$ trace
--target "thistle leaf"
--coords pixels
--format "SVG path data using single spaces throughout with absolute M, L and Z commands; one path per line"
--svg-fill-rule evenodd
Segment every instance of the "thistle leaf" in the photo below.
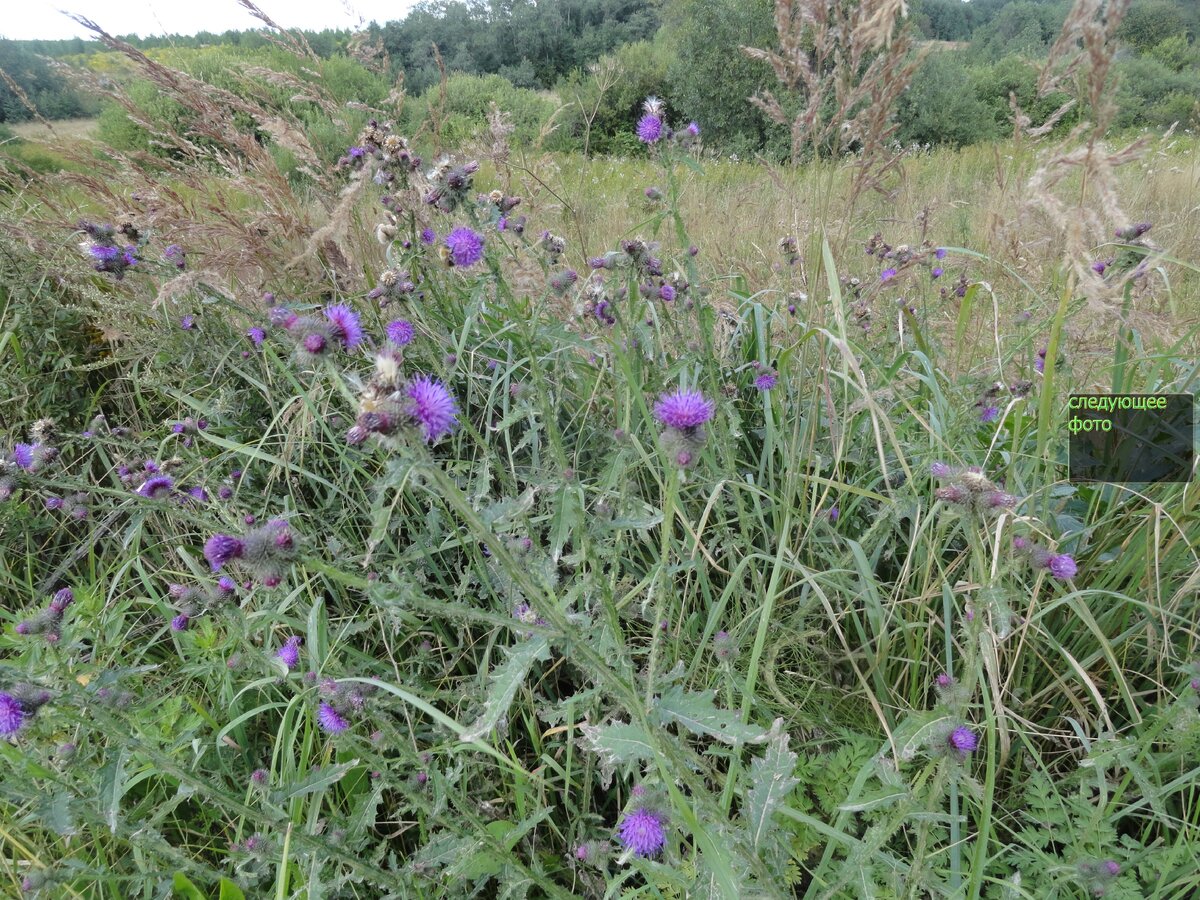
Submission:
M 531 667 L 536 661 L 549 659 L 549 643 L 545 637 L 536 636 L 526 639 L 507 650 L 507 659 L 493 670 L 488 679 L 489 684 L 483 712 L 472 726 L 461 734 L 461 740 L 471 742 L 477 741 L 492 730 L 507 712 L 518 690 L 525 680 Z
M 795 775 L 798 756 L 788 748 L 789 736 L 785 731 L 773 729 L 774 733 L 767 744 L 765 754 L 751 763 L 751 776 L 752 786 L 747 794 L 745 816 L 751 846 L 757 850 L 761 847 L 772 816 L 799 782 Z

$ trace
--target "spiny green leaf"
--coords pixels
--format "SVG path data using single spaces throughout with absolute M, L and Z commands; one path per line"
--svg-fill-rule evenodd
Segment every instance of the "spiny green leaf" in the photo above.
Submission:
M 752 786 L 748 792 L 744 814 L 751 845 L 757 850 L 762 844 L 773 814 L 800 781 L 795 776 L 798 756 L 788 749 L 789 735 L 781 730 L 776 730 L 767 744 L 765 754 L 751 763 L 751 776 Z
M 507 712 L 518 690 L 523 683 L 534 662 L 549 658 L 549 642 L 544 636 L 535 636 L 526 639 L 506 651 L 507 659 L 493 670 L 489 677 L 489 686 L 483 712 L 472 726 L 468 727 L 459 737 L 465 741 L 476 741 L 490 732 Z
M 734 711 L 717 709 L 714 702 L 715 691 L 689 692 L 677 685 L 665 691 L 655 705 L 655 711 L 664 724 L 676 722 L 696 734 L 712 737 L 731 745 L 743 743 L 761 743 L 767 739 L 767 733 L 760 727 L 741 722 L 740 714 Z

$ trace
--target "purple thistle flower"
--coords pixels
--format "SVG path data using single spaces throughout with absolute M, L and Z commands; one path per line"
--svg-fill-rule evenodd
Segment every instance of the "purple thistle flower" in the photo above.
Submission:
M 618 828 L 618 838 L 624 846 L 638 855 L 646 857 L 654 856 L 662 850 L 666 841 L 666 834 L 663 821 L 660 816 L 644 807 L 640 807 L 624 817 Z
M 303 639 L 298 636 L 290 636 L 278 650 L 276 655 L 285 665 L 290 670 L 296 668 L 299 664 L 299 647 Z
M 268 779 L 268 772 L 264 769 L 260 768 L 253 771 L 251 775 L 251 781 L 256 785 L 262 786 L 266 784 Z
M 45 508 L 48 510 L 58 510 L 63 508 L 65 501 L 60 497 L 52 495 L 47 497 L 44 502 Z
M 887 282 L 896 276 L 897 272 L 896 268 L 889 268 L 882 271 L 880 278 L 881 282 Z
M 217 583 L 217 587 L 222 593 L 231 594 L 235 592 L 237 588 L 236 584 L 233 579 L 227 576 L 222 576 Z
M 698 137 L 700 134 L 700 128 L 696 121 L 691 121 L 686 128 L 686 132 L 693 137 Z
M 25 713 L 20 702 L 10 694 L 0 692 L 0 735 L 11 735 L 17 733 L 25 723 Z
M 436 242 L 437 238 L 436 231 L 429 227 L 423 229 L 420 236 L 420 240 L 426 245 L 430 245 Z
M 933 462 L 930 467 L 930 471 L 932 476 L 940 479 L 949 477 L 954 474 L 953 468 L 942 462 Z
M 195 323 L 195 316 L 188 314 L 181 318 L 180 323 L 181 330 L 193 330 Z
M 1069 554 L 1060 554 L 1050 556 L 1046 564 L 1052 575 L 1057 578 L 1063 580 L 1069 579 L 1075 576 L 1078 570 L 1075 560 Z
M 34 462 L 33 455 L 35 447 L 33 445 L 22 443 L 18 443 L 14 446 L 13 453 L 13 460 L 17 466 L 25 470 L 31 469 Z
M 955 728 L 948 737 L 948 745 L 964 757 L 978 747 L 978 739 L 976 735 L 969 727 L 963 725 Z
M 663 120 L 656 115 L 646 114 L 638 121 L 636 132 L 638 139 L 644 143 L 649 144 L 653 144 L 661 139 L 663 132 Z
M 180 270 L 184 269 L 186 265 L 186 254 L 183 248 L 178 244 L 170 244 L 164 249 L 163 256 L 167 261 L 172 263 Z
M 347 305 L 336 305 L 325 309 L 324 314 L 334 327 L 337 337 L 345 348 L 351 348 L 355 346 L 361 341 L 363 334 L 358 315 Z
M 411 322 L 404 320 L 395 320 L 387 324 L 386 329 L 387 340 L 398 346 L 404 346 L 411 342 L 414 336 L 414 328 Z
M 260 347 L 265 339 L 265 330 L 259 327 L 251 327 L 246 333 L 247 336 L 252 342 L 255 347 Z
M 948 688 L 954 683 L 954 679 L 946 673 L 942 672 L 936 677 L 935 682 L 938 687 L 943 689 Z
M 659 289 L 658 293 L 661 300 L 669 302 L 675 300 L 677 293 L 675 287 L 669 284 L 663 284 Z
M 947 250 L 944 248 L 937 248 L 935 251 L 935 255 L 936 259 L 940 260 L 944 259 L 947 254 Z
M 59 614 L 63 613 L 68 607 L 74 603 L 74 599 L 73 591 L 69 588 L 62 588 L 56 592 L 50 603 L 50 609 Z
M 999 415 L 999 409 L 995 406 L 988 406 L 983 408 L 980 414 L 980 423 L 990 423 L 996 420 Z
M 211 566 L 213 571 L 217 571 L 226 563 L 233 559 L 241 557 L 245 550 L 244 541 L 226 534 L 215 534 L 207 541 L 204 548 L 204 556 Z
M 320 727 L 333 734 L 341 734 L 350 728 L 348 720 L 339 713 L 333 706 L 326 702 L 320 702 L 317 716 Z
M 348 149 L 348 156 L 354 159 L 362 158 L 365 154 L 364 148 L 355 146 Z
M 483 256 L 483 238 L 471 229 L 467 227 L 454 228 L 446 237 L 445 244 L 450 251 L 455 266 L 462 267 L 469 267 L 478 262 Z
M 190 618 L 187 614 L 182 613 L 172 618 L 170 626 L 173 631 L 180 632 L 187 630 L 189 624 Z
M 836 506 L 832 506 L 828 511 L 828 519 L 831 524 L 836 524 L 836 523 L 840 517 L 840 509 Z
M 938 278 L 944 273 L 944 269 L 941 267 L 933 267 L 931 274 L 934 279 Z
M 174 488 L 174 483 L 171 477 L 164 475 L 155 475 L 144 482 L 136 491 L 140 496 L 154 500 L 161 499 L 171 493 Z
M 433 443 L 452 431 L 457 423 L 457 406 L 446 387 L 439 382 L 427 376 L 421 376 L 410 383 L 406 392 L 409 399 L 408 415 L 420 426 L 426 443 Z
M 691 429 L 704 424 L 711 420 L 715 411 L 715 405 L 710 401 L 706 400 L 700 391 L 680 389 L 671 394 L 663 393 L 654 408 L 654 415 L 663 425 L 681 431 Z
M 768 392 L 778 384 L 778 375 L 773 371 L 766 371 L 761 374 L 755 379 L 754 384 L 755 388 L 761 392 Z
M 96 260 L 98 264 L 102 264 L 114 262 L 119 257 L 121 252 L 118 247 L 106 245 L 96 245 L 94 244 L 89 247 L 89 254 Z
M 1121 869 L 1120 865 L 1116 862 L 1112 860 L 1108 860 L 1103 863 L 1104 870 L 1110 877 L 1115 877 L 1120 873 Z

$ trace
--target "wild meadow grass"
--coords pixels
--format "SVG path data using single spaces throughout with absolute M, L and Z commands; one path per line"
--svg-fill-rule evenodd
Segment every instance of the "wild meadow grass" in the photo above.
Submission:
M 0 245 L 0 454 L 0 732 L 0 874 L 6 894 L 52 897 L 1069 897 L 1184 898 L 1196 895 L 1198 706 L 1196 495 L 1193 484 L 1072 484 L 1066 479 L 1065 398 L 1070 391 L 1195 392 L 1195 143 L 1160 144 L 1144 177 L 1120 182 L 1124 204 L 1154 228 L 1128 222 L 1095 252 L 1097 283 L 1081 284 L 1024 208 L 1020 189 L 1045 159 L 1019 146 L 936 153 L 905 162 L 894 199 L 846 198 L 854 160 L 784 171 L 701 158 L 679 122 L 641 163 L 465 152 L 440 161 L 378 124 L 283 217 L 286 182 L 256 188 L 253 167 L 120 159 L 10 193 Z

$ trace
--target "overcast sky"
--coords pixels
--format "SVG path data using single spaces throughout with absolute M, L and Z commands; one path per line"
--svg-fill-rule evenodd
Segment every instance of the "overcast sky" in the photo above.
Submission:
M 15 39 L 61 39 L 90 36 L 87 31 L 59 11 L 64 9 L 90 18 L 111 34 L 123 35 L 132 33 L 142 36 L 169 34 L 191 35 L 201 31 L 249 30 L 261 24 L 234 0 L 84 0 L 13 0 L 6 4 L 9 11 L 0 18 L 0 37 Z M 281 26 L 317 30 L 326 28 L 349 29 L 373 20 L 381 23 L 400 19 L 418 0 L 262 0 L 256 4 Z

